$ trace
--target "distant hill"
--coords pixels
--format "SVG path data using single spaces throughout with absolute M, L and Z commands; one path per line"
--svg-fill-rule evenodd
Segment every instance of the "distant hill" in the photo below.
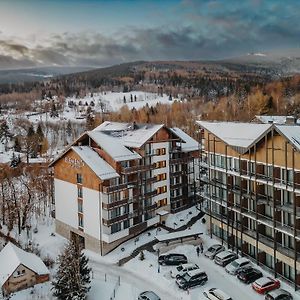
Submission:
M 31 82 L 35 81 L 39 81 L 52 78 L 60 75 L 67 74 L 75 73 L 84 71 L 91 70 L 91 67 L 68 67 L 70 66 L 63 67 L 59 67 L 51 66 L 49 67 L 23 68 L 21 69 L 10 69 L 0 70 L 0 84 L 5 83 Z

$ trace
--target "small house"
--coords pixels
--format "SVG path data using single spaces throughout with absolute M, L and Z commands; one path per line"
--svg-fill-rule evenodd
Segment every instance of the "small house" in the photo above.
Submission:
M 0 255 L 0 288 L 2 289 L 2 293 L 5 295 L 33 286 L 36 284 L 45 282 L 49 280 L 49 271 L 41 259 L 34 254 L 26 252 L 10 242 L 1 250 Z

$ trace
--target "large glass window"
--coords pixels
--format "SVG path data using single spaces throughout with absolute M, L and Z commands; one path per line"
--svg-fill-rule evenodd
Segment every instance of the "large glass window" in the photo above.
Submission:
M 111 228 L 111 233 L 113 233 L 117 232 L 121 230 L 121 223 L 116 223 L 112 225 Z

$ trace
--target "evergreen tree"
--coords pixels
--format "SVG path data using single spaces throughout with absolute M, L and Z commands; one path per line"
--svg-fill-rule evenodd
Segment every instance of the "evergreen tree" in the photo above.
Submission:
M 126 98 L 124 94 L 123 101 L 124 105 L 126 102 Z
M 44 134 L 42 128 L 41 123 L 39 123 L 36 131 L 37 138 L 39 143 L 43 143 L 42 142 L 44 138 Z
M 84 300 L 86 297 L 86 295 L 90 289 L 90 274 L 91 270 L 88 266 L 88 260 L 85 256 L 79 249 L 78 244 L 70 242 L 58 259 L 59 266 L 58 269 L 57 274 L 52 284 L 53 295 L 60 300 Z
M 59 116 L 56 105 L 53 100 L 52 103 L 50 113 L 50 117 L 57 117 Z
M 1 142 L 5 142 L 5 144 L 7 144 L 10 137 L 11 137 L 11 132 L 10 134 L 9 128 L 6 121 L 5 120 L 1 122 L 0 127 L 0 140 Z
M 19 137 L 15 137 L 14 144 L 14 151 L 19 152 L 21 152 L 22 151 L 21 146 L 20 140 Z
M 72 133 L 72 125 L 70 119 L 69 119 L 67 123 L 66 131 L 68 136 L 71 137 Z
M 95 120 L 91 113 L 89 113 L 86 118 L 86 130 L 93 130 L 95 126 Z

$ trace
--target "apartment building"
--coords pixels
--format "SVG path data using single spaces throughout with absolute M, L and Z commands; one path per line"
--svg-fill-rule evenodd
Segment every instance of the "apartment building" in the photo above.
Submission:
M 67 238 L 78 237 L 85 248 L 98 252 L 104 255 L 126 240 L 157 224 L 165 218 L 168 213 L 173 213 L 191 206 L 196 201 L 194 169 L 199 157 L 198 143 L 181 130 L 177 128 L 168 128 L 163 125 L 109 122 L 104 122 L 92 131 L 86 132 L 49 165 L 53 168 L 56 223 L 56 231 Z
M 203 151 L 200 163 L 201 167 L 200 178 L 201 186 L 200 193 L 203 201 L 205 201 L 210 234 L 218 237 L 230 247 L 243 255 L 251 257 L 259 264 L 271 270 L 275 276 L 280 276 L 293 283 L 296 290 L 300 284 L 300 126 L 294 125 L 287 125 L 197 121 L 201 129 L 201 141 Z

